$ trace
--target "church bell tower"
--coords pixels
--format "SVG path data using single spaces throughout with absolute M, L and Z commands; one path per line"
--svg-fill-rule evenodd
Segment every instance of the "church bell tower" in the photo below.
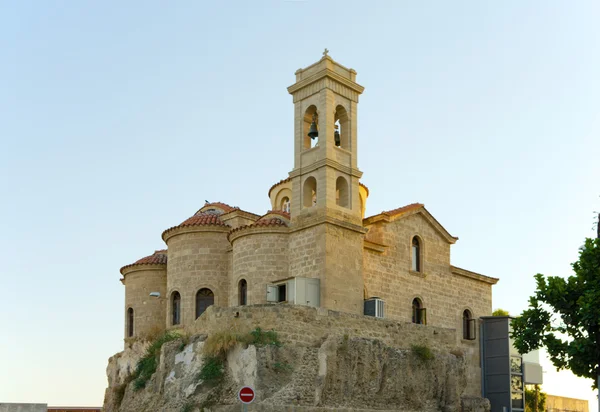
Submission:
M 357 109 L 358 99 L 364 88 L 356 83 L 356 71 L 345 67 L 333 60 L 326 49 L 319 61 L 305 68 L 296 71 L 296 81 L 287 91 L 293 96 L 294 110 L 294 168 L 289 174 L 292 184 L 290 255 L 290 276 L 320 278 L 320 307 L 362 314 L 363 296 L 363 238 L 365 231 L 362 225 L 361 200 L 359 194 L 359 179 L 363 174 L 357 167 Z
M 365 89 L 355 82 L 356 71 L 345 67 L 334 61 L 326 49 L 319 61 L 305 68 L 296 71 L 296 83 L 287 88 L 293 99 L 295 112 L 294 119 L 294 168 L 290 175 L 293 180 L 293 202 L 291 210 L 293 220 L 303 220 L 310 217 L 325 216 L 352 224 L 361 225 L 361 208 L 359 196 L 359 179 L 362 175 L 357 166 L 357 111 L 358 97 Z

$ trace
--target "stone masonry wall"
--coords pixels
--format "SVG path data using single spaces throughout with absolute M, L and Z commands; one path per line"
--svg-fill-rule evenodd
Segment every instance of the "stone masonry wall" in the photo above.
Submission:
M 289 277 L 298 277 L 319 278 L 320 273 L 322 273 L 325 263 L 325 225 L 318 225 L 290 233 L 289 238 Z M 323 301 L 323 296 L 321 293 L 321 301 Z
M 172 326 L 171 295 L 176 290 L 181 294 L 181 326 L 191 325 L 195 321 L 196 295 L 201 288 L 208 288 L 214 293 L 214 305 L 219 306 L 228 306 L 229 278 L 227 273 L 228 265 L 228 250 L 230 246 L 226 232 L 217 232 L 204 231 L 178 234 L 167 240 L 168 249 L 167 308 L 167 327 Z
M 326 265 L 325 276 L 321 281 L 322 294 L 324 298 L 321 305 L 323 307 L 363 315 L 363 305 L 364 287 L 362 274 L 363 268 L 363 234 L 344 228 L 330 224 L 326 228 Z
M 244 278 L 247 283 L 247 305 L 266 303 L 266 284 L 289 277 L 288 268 L 288 233 L 253 233 L 247 236 L 238 237 L 233 242 L 233 250 L 230 295 L 229 301 L 231 306 L 239 305 L 239 281 Z
M 131 268 L 129 272 L 125 272 L 125 284 L 126 286 L 124 314 L 125 322 L 124 337 L 128 338 L 127 331 L 128 325 L 127 314 L 128 308 L 134 309 L 134 337 L 138 337 L 164 330 L 165 328 L 165 299 L 152 297 L 148 296 L 152 292 L 159 292 L 163 298 L 166 294 L 166 265 L 156 266 L 151 267 L 141 266 Z
M 457 329 L 456 344 L 462 347 L 470 358 L 474 369 L 469 373 L 470 379 L 469 388 L 475 388 L 473 395 L 478 395 L 480 386 L 479 351 L 479 340 L 469 341 L 462 339 L 462 312 L 469 308 L 474 318 L 491 315 L 491 285 L 480 281 L 451 273 L 450 261 L 450 246 L 422 215 L 414 214 L 396 222 L 375 224 L 370 230 L 371 238 L 389 246 L 386 252 L 382 254 L 365 249 L 364 262 L 364 274 L 365 286 L 368 296 L 380 296 L 385 302 L 386 318 L 409 322 L 412 318 L 412 300 L 416 297 L 420 298 L 427 311 L 427 324 L 433 326 Z M 422 240 L 423 256 L 422 273 L 411 272 L 411 241 L 416 234 Z
M 448 351 L 456 348 L 456 330 L 450 329 L 395 321 L 345 313 L 296 305 L 278 304 L 266 304 L 231 308 L 211 307 L 196 321 L 191 329 L 191 333 L 206 334 L 229 330 L 239 333 L 245 333 L 259 327 L 265 330 L 275 330 L 283 342 L 304 346 L 318 346 L 329 336 L 365 337 L 380 340 L 388 346 L 405 349 L 414 344 L 426 345 L 435 350 Z

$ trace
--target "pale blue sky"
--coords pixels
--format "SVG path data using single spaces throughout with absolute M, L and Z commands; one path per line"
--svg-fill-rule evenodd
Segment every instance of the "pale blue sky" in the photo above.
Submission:
M 266 191 L 292 169 L 293 104 L 285 88 L 293 83 L 295 70 L 317 61 L 326 46 L 335 60 L 358 71 L 357 81 L 366 88 L 359 105 L 359 166 L 370 192 L 367 215 L 419 201 L 460 241 L 452 248 L 453 264 L 501 279 L 494 289 L 494 305 L 518 314 L 534 289 L 533 274 L 567 275 L 585 236 L 594 236 L 592 211 L 600 209 L 600 3 L 596 1 L 411 2 L 307 1 L 170 2 L 147 1 L 115 2 L 18 1 L 0 3 L 0 170 L 3 261 L 0 308 L 5 329 L 0 344 L 0 401 L 44 402 L 65 405 L 102 403 L 107 359 L 122 348 L 124 288 L 119 282 L 119 268 L 165 246 L 159 234 L 193 214 L 206 200 L 222 201 L 259 214 L 270 208 Z M 548 373 L 546 389 L 562 396 L 589 397 L 591 410 L 596 410 L 590 383 Z

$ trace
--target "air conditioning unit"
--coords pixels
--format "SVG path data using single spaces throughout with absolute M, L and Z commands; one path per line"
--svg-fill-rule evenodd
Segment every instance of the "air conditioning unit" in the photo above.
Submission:
M 380 298 L 376 297 L 372 297 L 364 301 L 364 315 L 368 316 L 372 316 L 378 318 L 384 318 L 384 301 Z

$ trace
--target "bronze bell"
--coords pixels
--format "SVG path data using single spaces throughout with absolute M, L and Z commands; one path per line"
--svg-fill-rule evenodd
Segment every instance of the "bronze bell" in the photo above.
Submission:
M 338 128 L 337 124 L 335 127 L 334 138 L 335 146 L 340 147 L 341 143 L 340 133 L 339 132 L 337 126 Z
M 308 131 L 308 136 L 312 139 L 316 139 L 314 138 L 318 137 L 318 131 L 316 123 L 316 115 L 313 115 L 313 120 L 310 126 L 309 133 Z

